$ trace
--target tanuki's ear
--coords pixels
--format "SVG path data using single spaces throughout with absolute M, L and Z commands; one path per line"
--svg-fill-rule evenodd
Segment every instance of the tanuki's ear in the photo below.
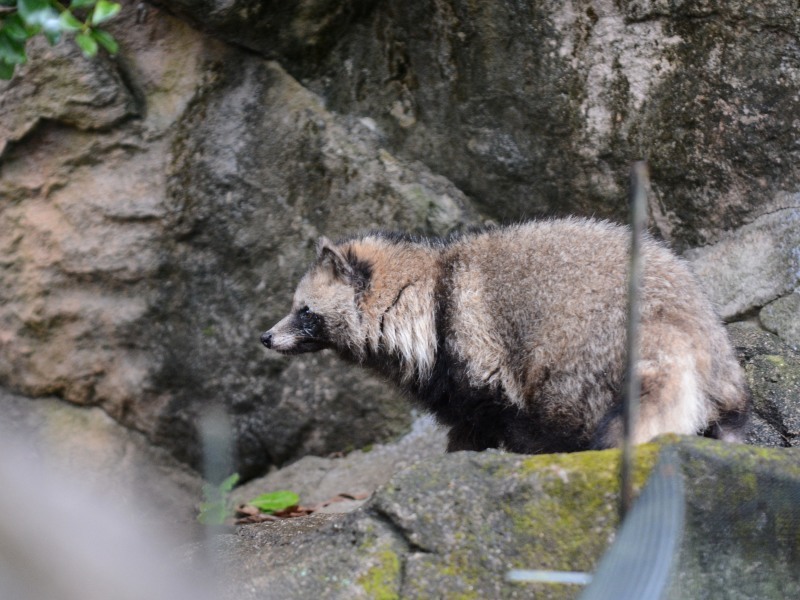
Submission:
M 322 264 L 329 262 L 335 274 L 339 277 L 349 280 L 353 279 L 353 268 L 339 248 L 326 237 L 319 237 L 317 244 L 317 259 Z

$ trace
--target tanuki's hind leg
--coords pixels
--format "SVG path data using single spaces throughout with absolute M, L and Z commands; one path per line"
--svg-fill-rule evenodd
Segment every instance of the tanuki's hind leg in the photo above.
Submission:
M 452 426 L 448 432 L 448 436 L 447 452 L 450 453 L 458 451 L 482 451 L 491 448 L 497 448 L 499 445 L 499 439 L 497 433 L 492 428 L 480 427 L 473 423 L 469 422 L 465 422 Z
M 646 443 L 658 435 L 669 433 L 694 435 L 706 428 L 709 405 L 699 386 L 693 359 L 688 353 L 669 357 L 662 356 L 658 361 L 643 360 L 638 364 L 641 381 L 641 394 L 638 410 L 634 424 L 632 440 L 634 444 Z M 593 439 L 592 447 L 597 448 L 621 447 L 623 431 L 622 405 L 621 401 L 612 408 L 601 422 Z
M 720 417 L 709 425 L 709 426 L 704 432 L 705 436 L 728 442 L 740 443 L 744 443 L 748 428 L 750 413 L 749 407 L 742 410 L 732 410 L 721 413 Z
M 716 377 L 711 381 L 709 394 L 714 408 L 714 414 L 710 415 L 706 430 L 702 433 L 706 436 L 730 442 L 744 442 L 749 428 L 750 417 L 752 409 L 752 396 L 745 380 L 743 372 L 733 357 L 723 362 L 720 357 L 720 362 L 714 370 Z

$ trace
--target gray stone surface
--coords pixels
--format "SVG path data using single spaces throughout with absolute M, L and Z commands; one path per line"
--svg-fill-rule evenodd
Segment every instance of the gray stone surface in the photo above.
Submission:
M 611 538 L 616 522 L 617 451 L 531 457 L 489 451 L 482 453 L 460 452 L 420 462 L 393 476 L 365 507 L 342 518 L 325 516 L 326 522 L 317 521 L 287 538 L 287 525 L 270 523 L 240 527 L 236 537 L 226 536 L 217 548 L 224 579 L 225 597 L 233 599 L 268 598 L 375 598 L 384 597 L 421 598 L 459 596 L 482 598 L 529 598 L 532 590 L 503 580 L 508 568 L 524 566 L 573 570 L 591 569 Z M 640 486 L 656 452 L 652 448 L 644 454 L 637 482 Z M 545 597 L 571 597 L 563 588 Z
M 377 4 L 376 0 L 304 0 L 288 3 L 277 0 L 173 0 L 169 1 L 157 0 L 153 3 L 182 16 L 202 29 L 206 29 L 236 45 L 247 47 L 265 56 L 296 60 L 313 60 L 325 55 L 346 31 L 352 23 L 365 15 Z
M 474 3 L 462 0 L 411 3 L 397 0 L 380 3 L 342 35 L 341 40 L 324 60 L 290 60 L 290 71 L 327 99 L 334 111 L 372 116 L 386 134 L 389 145 L 400 154 L 420 159 L 464 189 L 486 213 L 499 220 L 566 212 L 625 218 L 628 166 L 633 159 L 647 158 L 651 166 L 653 223 L 679 250 L 716 241 L 723 234 L 782 204 L 784 193 L 796 193 L 800 174 L 792 123 L 798 118 L 798 17 L 795 4 L 782 0 L 756 7 L 749 1 L 712 0 L 702 3 L 571 1 Z
M 0 157 L 8 144 L 21 140 L 44 120 L 56 121 L 81 130 L 100 130 L 112 127 L 122 121 L 139 115 L 142 108 L 138 103 L 135 93 L 127 87 L 120 72 L 110 60 L 101 56 L 93 60 L 85 60 L 76 44 L 61 44 L 51 47 L 40 35 L 30 42 L 27 51 L 30 57 L 28 64 L 20 66 L 17 76 L 9 81 L 0 81 Z
M 753 417 L 754 427 L 748 438 L 748 443 L 763 446 L 800 446 L 800 354 L 784 343 L 775 335 L 761 330 L 755 323 L 736 323 L 728 326 L 728 330 L 744 368 L 753 399 L 754 413 Z
M 782 297 L 764 306 L 759 313 L 759 319 L 764 328 L 776 334 L 785 342 L 796 350 L 800 350 L 800 287 L 792 293 Z
M 576 598 L 580 587 L 549 584 L 512 584 L 504 579 L 510 568 L 591 572 L 612 540 L 617 524 L 618 451 L 527 457 L 490 451 L 481 453 L 461 452 L 423 461 L 394 476 L 365 507 L 344 517 L 320 516 L 304 525 L 267 523 L 240 527 L 237 536 L 227 536 L 216 543 L 227 598 L 420 598 L 443 597 L 506 598 Z M 675 598 L 780 597 L 780 589 L 795 594 L 800 584 L 795 542 L 800 523 L 797 512 L 799 449 L 762 449 L 698 438 L 667 438 L 639 448 L 637 486 L 642 485 L 662 443 L 675 447 L 686 486 L 686 532 L 670 590 Z
M 777 599 L 797 597 L 800 593 L 800 558 L 797 552 L 797 540 L 800 533 L 800 448 L 766 451 L 760 449 L 716 447 L 702 443 L 680 445 L 682 470 L 686 483 L 686 518 L 684 538 L 677 565 L 677 571 L 666 597 L 672 599 L 722 600 Z
M 705 291 L 716 305 L 721 316 L 725 319 L 731 319 L 753 311 L 791 292 L 800 284 L 800 201 L 794 200 L 795 207 L 780 209 L 763 216 L 732 232 L 725 234 L 721 240 L 715 244 L 687 251 L 684 255 L 690 262 Z M 800 312 L 786 315 L 785 328 L 800 326 Z
M 251 481 L 237 488 L 232 495 L 235 504 L 245 503 L 258 495 L 279 490 L 291 490 L 299 494 L 301 504 L 308 506 L 324 502 L 342 493 L 354 495 L 371 494 L 397 472 L 421 460 L 443 455 L 446 447 L 446 436 L 443 430 L 439 429 L 431 417 L 424 417 L 415 421 L 410 432 L 393 443 L 376 444 L 366 450 L 356 450 L 342 457 L 330 458 L 308 456 L 265 476 Z M 337 502 L 330 506 L 329 511 L 348 512 L 355 509 L 362 502 L 350 503 Z
M 780 0 L 757 6 L 747 0 L 669 3 L 658 0 L 619 3 L 608 0 L 524 3 L 504 1 L 484 5 L 460 0 L 429 2 L 353 0 L 343 3 L 309 0 L 278 10 L 273 2 L 182 0 L 167 5 L 213 34 L 279 60 L 299 80 L 326 99 L 329 107 L 340 113 L 372 117 L 384 133 L 392 153 L 423 161 L 466 191 L 487 214 L 497 219 L 514 219 L 539 214 L 577 212 L 624 218 L 627 169 L 633 159 L 648 158 L 653 176 L 652 224 L 681 250 L 717 241 L 723 231 L 734 229 L 779 206 L 798 188 L 798 151 L 791 133 L 797 114 L 799 16 L 791 0 Z
M 142 434 L 123 428 L 100 409 L 74 406 L 53 398 L 30 399 L 12 394 L 0 389 L 0 438 L 7 443 L 14 440 L 26 453 L 15 457 L 18 468 L 33 465 L 67 481 L 84 495 L 91 494 L 140 522 L 147 522 L 177 538 L 190 539 L 202 533 L 196 519 L 199 504 L 202 500 L 202 479 L 164 450 L 152 446 Z

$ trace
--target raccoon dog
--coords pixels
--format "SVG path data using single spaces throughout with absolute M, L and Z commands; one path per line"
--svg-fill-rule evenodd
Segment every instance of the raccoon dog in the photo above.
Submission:
M 527 223 L 435 240 L 390 233 L 371 233 L 334 243 L 323 237 L 318 241 L 316 261 L 298 284 L 290 314 L 261 336 L 263 345 L 286 355 L 332 349 L 349 361 L 375 369 L 396 382 L 449 429 L 448 451 L 500 448 L 523 453 L 557 452 L 617 446 L 621 440 L 621 391 L 624 377 L 629 229 L 601 221 L 572 218 Z M 724 330 L 685 264 L 657 241 L 647 238 L 643 244 L 644 275 L 641 297 L 641 358 L 637 365 L 643 389 L 633 441 L 644 442 L 661 433 L 702 434 L 730 440 L 741 440 L 749 412 L 749 401 L 742 374 Z

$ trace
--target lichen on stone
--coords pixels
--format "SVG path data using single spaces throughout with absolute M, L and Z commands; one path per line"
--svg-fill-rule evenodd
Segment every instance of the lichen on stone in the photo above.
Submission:
M 399 592 L 401 569 L 401 562 L 397 553 L 389 548 L 382 548 L 375 553 L 374 558 L 378 563 L 367 570 L 358 580 L 359 585 L 364 589 L 369 598 L 377 600 L 391 600 L 399 598 Z
M 597 560 L 613 538 L 618 523 L 620 450 L 605 450 L 566 454 L 544 455 L 527 458 L 521 463 L 521 471 L 531 477 L 535 477 L 541 492 L 532 496 L 522 509 L 509 507 L 509 514 L 519 534 L 525 539 L 520 556 L 514 567 L 588 571 L 593 569 Z M 655 462 L 659 447 L 656 443 L 637 447 L 635 458 L 634 484 L 637 492 L 641 489 Z

